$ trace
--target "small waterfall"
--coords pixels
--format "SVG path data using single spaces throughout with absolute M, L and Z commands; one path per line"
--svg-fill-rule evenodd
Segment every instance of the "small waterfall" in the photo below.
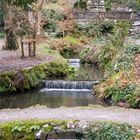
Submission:
M 45 85 L 43 89 L 41 89 L 41 92 L 54 91 L 68 91 L 66 92 L 73 91 L 92 91 L 94 85 L 98 83 L 99 82 L 94 80 L 90 81 L 91 80 L 87 81 L 86 80 L 81 78 L 82 79 L 80 79 L 73 81 L 57 80 L 50 80 L 44 81 Z M 68 61 L 70 65 L 75 67 L 79 69 L 80 69 L 80 59 L 68 59 Z M 87 70 L 89 70 L 88 68 Z M 85 76 L 87 76 L 86 74 Z
M 69 63 L 80 63 L 80 59 L 68 59 Z
M 76 68 L 80 68 L 80 59 L 68 59 L 69 64 L 74 67 Z
M 49 81 L 45 81 L 45 88 L 41 90 L 42 92 L 50 90 L 58 90 L 73 91 L 71 90 L 76 91 L 87 91 L 92 90 L 93 86 L 99 82 L 97 81 L 72 81 L 56 80 L 51 80 Z

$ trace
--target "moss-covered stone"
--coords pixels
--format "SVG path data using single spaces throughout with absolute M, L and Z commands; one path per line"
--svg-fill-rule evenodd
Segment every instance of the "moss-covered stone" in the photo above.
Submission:
M 48 124 L 52 124 L 52 126 L 55 125 L 61 125 L 65 127 L 66 125 L 66 121 L 52 120 L 29 120 L 27 121 L 17 121 L 13 122 L 5 123 L 1 125 L 0 126 L 0 139 L 5 140 L 34 140 L 36 136 L 34 135 L 40 130 L 42 129 L 40 128 L 44 128 L 43 126 Z M 44 129 L 44 130 L 47 135 L 47 131 L 48 132 L 52 129 L 53 129 L 52 127 L 48 127 Z
M 19 90 L 29 90 L 30 88 L 34 88 L 38 86 L 41 82 L 41 81 L 50 77 L 54 77 L 67 76 L 69 72 L 69 67 L 66 61 L 53 61 L 55 62 L 50 62 L 38 65 L 35 67 L 31 67 L 23 69 L 19 71 L 14 71 L 1 73 L 0 76 L 0 82 L 1 80 L 0 89 L 0 93 L 7 92 L 11 92 Z

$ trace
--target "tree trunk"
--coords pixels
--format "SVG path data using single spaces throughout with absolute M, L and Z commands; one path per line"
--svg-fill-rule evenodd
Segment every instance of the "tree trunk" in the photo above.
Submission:
M 10 30 L 6 30 L 5 34 L 6 32 L 6 44 L 5 49 L 8 50 L 17 50 L 19 48 L 16 35 L 15 36 L 14 31 L 9 29 Z
M 4 27 L 6 35 L 6 44 L 5 49 L 8 50 L 17 50 L 19 48 L 17 38 L 14 31 L 13 27 L 12 18 L 12 6 L 8 6 L 8 10 L 9 9 L 4 18 L 4 23 L 5 27 Z

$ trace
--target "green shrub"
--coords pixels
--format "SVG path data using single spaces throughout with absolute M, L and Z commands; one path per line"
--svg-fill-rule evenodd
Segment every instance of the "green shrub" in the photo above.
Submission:
M 140 46 L 134 45 L 129 45 L 126 49 L 125 53 L 128 55 L 133 55 L 137 53 L 140 53 Z
M 107 33 L 113 33 L 114 25 L 115 25 L 113 21 L 109 20 L 108 20 L 106 21 L 105 21 L 99 25 L 99 31 L 104 34 Z
M 69 67 L 69 71 L 68 80 L 74 80 L 76 76 L 78 73 L 78 69 L 74 68 L 76 67 L 70 66 Z
M 124 54 L 125 55 L 121 54 L 123 55 L 120 54 L 119 56 L 113 64 L 112 67 L 113 65 L 112 69 L 116 72 L 118 72 L 123 69 L 124 70 L 129 70 L 133 67 L 132 66 L 133 61 L 132 56 Z
M 58 29 L 58 21 L 59 21 L 63 20 L 65 16 L 63 12 L 61 11 L 56 10 L 56 11 L 52 9 L 46 9 L 48 10 L 45 9 L 43 10 L 42 11 L 42 16 L 49 21 L 43 26 L 44 31 L 45 30 L 51 32 L 56 32 Z
M 100 31 L 99 30 L 98 25 L 91 23 L 83 25 L 77 25 L 76 29 L 77 27 L 77 30 L 81 33 L 79 34 L 83 34 L 89 37 L 93 36 L 91 37 L 98 36 L 100 35 Z
M 75 55 L 77 54 L 73 51 L 75 50 L 69 49 L 64 49 L 60 52 L 61 54 L 64 58 L 70 58 Z
M 123 102 L 127 102 L 127 99 L 128 101 L 131 94 L 132 96 L 136 88 L 136 86 L 131 84 L 130 84 L 128 85 L 127 85 L 121 89 L 120 89 L 119 85 L 118 87 L 115 87 L 115 86 L 109 89 L 107 89 L 106 94 L 107 95 L 106 98 L 108 98 L 108 97 L 112 99 L 112 101 L 117 102 L 122 101 Z
M 2 31 L 0 31 L 0 38 L 4 38 L 4 32 Z
M 0 75 L 1 84 L 0 85 L 0 93 L 7 92 L 11 92 L 19 90 L 29 90 L 29 89 L 38 87 L 43 79 L 48 79 L 46 78 L 53 77 L 68 76 L 69 72 L 69 68 L 67 62 L 65 61 L 59 62 L 61 61 L 53 61 L 55 62 L 51 62 L 43 64 L 38 65 L 35 67 L 28 69 L 23 69 L 17 72 L 6 72 Z
M 86 131 L 87 135 L 87 139 L 90 140 L 134 140 L 136 135 L 135 129 L 130 126 L 127 124 L 120 124 L 108 122 L 96 122 L 98 123 L 94 123 L 90 125 L 89 125 Z
M 112 0 L 105 0 L 105 7 L 106 11 L 110 11 L 112 6 Z
M 87 4 L 85 0 L 78 0 L 78 1 L 74 3 L 74 8 L 79 9 L 86 9 L 87 8 Z
M 57 61 L 59 62 L 52 62 L 45 66 L 47 67 L 45 68 L 47 77 L 56 77 L 67 76 L 68 75 L 68 71 L 69 69 L 68 64 L 63 62 L 64 63 Z
M 140 88 L 138 85 L 135 90 L 134 89 L 133 94 L 130 94 L 126 96 L 126 98 L 127 102 L 132 106 L 130 107 L 137 108 L 138 108 L 140 104 Z
M 97 95 L 102 98 L 102 99 L 107 98 L 111 99 L 111 101 L 116 103 L 119 102 L 125 102 L 129 104 L 130 106 L 135 108 L 139 106 L 140 102 L 140 98 L 138 88 L 139 90 L 138 85 L 135 79 L 136 79 L 136 74 L 132 72 L 134 69 L 135 65 L 134 60 L 134 56 L 136 53 L 140 53 L 140 46 L 138 46 L 130 44 L 125 44 L 125 37 L 127 36 L 128 32 L 128 28 L 130 25 L 130 23 L 124 22 L 117 22 L 114 29 L 113 34 L 109 34 L 106 38 L 106 42 L 105 46 L 102 46 L 98 55 L 97 59 L 99 63 L 105 70 L 104 76 L 104 80 L 98 85 L 95 88 Z
M 35 135 L 39 130 L 43 129 L 46 133 L 46 134 L 51 130 L 53 129 L 53 126 L 52 126 L 45 128 L 42 126 L 49 124 L 66 126 L 66 122 L 64 121 L 52 121 L 36 120 L 32 120 L 28 121 L 23 121 L 11 122 L 0 125 L 0 138 L 2 138 L 2 140 L 33 140 L 35 139 Z

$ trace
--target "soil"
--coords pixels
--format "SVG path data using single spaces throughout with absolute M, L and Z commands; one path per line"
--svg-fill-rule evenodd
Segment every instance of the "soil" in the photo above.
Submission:
M 20 50 L 14 51 L 2 50 L 2 48 L 4 44 L 5 40 L 4 39 L 0 39 L 0 73 L 4 71 L 20 70 L 20 69 L 29 67 L 33 67 L 39 64 L 54 60 L 54 57 L 52 56 L 47 55 L 43 55 L 37 52 L 37 53 L 36 57 L 28 57 L 28 50 L 27 52 L 28 47 L 26 45 L 25 48 L 25 56 L 27 56 L 23 59 L 21 59 L 21 52 Z M 41 44 L 40 40 L 36 43 Z M 42 44 L 44 41 L 43 39 Z
M 39 64 L 54 60 L 52 56 L 47 56 L 49 55 L 43 56 L 31 57 L 27 57 L 23 59 L 21 59 L 20 52 L 18 51 L 9 51 L 3 50 L 5 51 L 0 51 L 0 72 L 12 70 L 19 70 L 23 68 L 32 67 L 33 67 Z

